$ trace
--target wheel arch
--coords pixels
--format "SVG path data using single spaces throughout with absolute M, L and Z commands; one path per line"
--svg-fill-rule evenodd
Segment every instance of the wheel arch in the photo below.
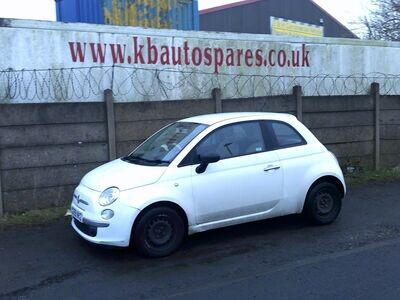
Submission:
M 308 196 L 314 187 L 321 183 L 326 182 L 330 183 L 336 186 L 340 192 L 342 198 L 344 197 L 345 193 L 345 188 L 341 180 L 334 176 L 330 175 L 326 175 L 319 178 L 312 183 L 308 190 L 305 198 L 304 201 L 302 210 L 304 210 L 304 207 L 306 203 L 306 200 Z
M 188 233 L 188 224 L 189 224 L 187 215 L 183 208 L 179 205 L 176 203 L 169 201 L 158 201 L 153 203 L 152 203 L 147 206 L 141 210 L 137 217 L 136 217 L 131 230 L 131 235 L 130 242 L 134 241 L 133 240 L 132 236 L 139 221 L 144 214 L 154 208 L 159 207 L 167 207 L 172 209 L 176 211 L 181 216 L 183 221 L 184 221 L 184 225 L 185 235 L 189 234 Z

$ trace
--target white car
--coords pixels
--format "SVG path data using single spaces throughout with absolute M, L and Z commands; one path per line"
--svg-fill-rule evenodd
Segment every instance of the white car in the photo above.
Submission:
M 178 249 L 186 235 L 226 226 L 291 214 L 303 213 L 314 224 L 329 224 L 337 218 L 341 208 L 341 201 L 347 191 L 342 172 L 334 155 L 325 148 L 309 130 L 292 115 L 273 113 L 225 113 L 198 116 L 175 122 L 159 130 L 128 155 L 98 167 L 84 176 L 74 193 L 71 207 L 73 228 L 85 239 L 93 243 L 117 246 L 129 246 L 132 242 L 136 249 L 146 256 L 155 257 L 169 255 Z

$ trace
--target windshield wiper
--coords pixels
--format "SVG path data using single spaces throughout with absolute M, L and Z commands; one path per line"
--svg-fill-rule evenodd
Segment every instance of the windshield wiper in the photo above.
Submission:
M 159 164 L 170 164 L 170 161 L 163 160 L 157 159 L 152 160 L 146 159 L 147 163 L 148 162 Z
M 147 159 L 140 156 L 134 155 L 129 155 L 122 158 L 122 159 L 126 161 L 143 161 L 147 163 L 159 165 L 162 164 L 170 164 L 170 161 L 168 161 L 157 159 L 151 160 L 153 159 Z
M 138 156 L 132 155 L 128 155 L 123 157 L 122 156 L 122 160 L 127 161 L 131 161 L 142 160 L 142 158 Z

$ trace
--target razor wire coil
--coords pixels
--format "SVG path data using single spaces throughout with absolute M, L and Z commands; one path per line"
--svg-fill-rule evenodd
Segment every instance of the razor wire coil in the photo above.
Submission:
M 15 100 L 26 101 L 72 101 L 89 100 L 94 97 L 102 95 L 105 89 L 112 89 L 115 98 L 125 101 L 136 101 L 136 99 L 147 99 L 164 100 L 209 98 L 212 88 L 220 88 L 224 98 L 287 95 L 292 94 L 292 88 L 297 85 L 302 86 L 304 96 L 359 95 L 368 95 L 372 82 L 380 83 L 380 94 L 385 95 L 400 95 L 400 75 L 378 73 L 343 75 L 320 74 L 311 76 L 273 75 L 247 74 L 211 73 L 194 70 L 159 69 L 120 66 L 101 66 L 92 67 L 30 70 L 16 70 L 10 69 L 0 70 L 0 101 L 5 102 Z

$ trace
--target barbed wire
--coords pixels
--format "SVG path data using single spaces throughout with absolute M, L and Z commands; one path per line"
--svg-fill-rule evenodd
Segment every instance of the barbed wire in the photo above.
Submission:
M 266 96 L 287 95 L 292 94 L 293 87 L 297 85 L 302 86 L 304 96 L 359 95 L 368 95 L 371 83 L 376 82 L 380 84 L 380 91 L 382 95 L 400 95 L 400 75 L 395 75 L 379 73 L 343 75 L 320 74 L 313 76 L 267 75 L 253 74 L 234 74 L 222 73 L 218 74 L 203 72 L 196 70 L 158 69 L 117 66 L 101 66 L 95 67 L 32 70 L 0 70 L 0 102 L 40 102 L 85 101 L 101 101 L 104 89 L 112 89 L 116 101 L 135 101 L 158 100 L 193 99 L 209 98 L 212 88 L 221 88 L 223 98 L 232 98 Z

